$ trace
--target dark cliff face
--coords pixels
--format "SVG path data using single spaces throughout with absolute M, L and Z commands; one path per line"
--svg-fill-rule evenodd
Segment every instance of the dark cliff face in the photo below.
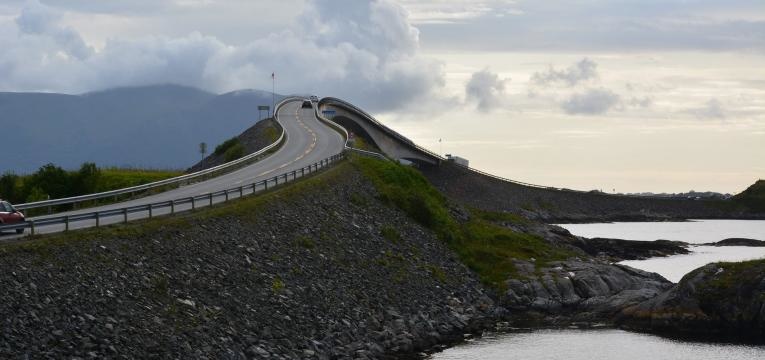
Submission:
M 438 189 L 454 199 L 469 205 L 486 210 L 510 212 L 522 214 L 529 218 L 551 223 L 578 222 L 635 221 L 648 221 L 699 218 L 750 218 L 765 219 L 765 210 L 759 210 L 745 206 L 741 202 L 713 200 L 658 199 L 618 196 L 591 192 L 587 193 L 532 187 L 506 182 L 476 173 L 456 165 L 446 162 L 443 166 L 423 168 L 423 173 Z
M 765 259 L 738 263 L 712 263 L 695 270 L 687 275 L 673 288 L 657 297 L 623 311 L 620 321 L 627 328 L 656 332 L 670 335 L 721 341 L 726 340 L 760 343 L 765 343 Z
M 0 314 L 0 358 L 47 356 L 54 358 L 88 357 L 169 358 L 377 358 L 416 351 L 486 328 L 489 320 L 500 312 L 479 281 L 433 233 L 414 222 L 402 212 L 378 200 L 375 187 L 347 163 L 328 172 L 253 199 L 247 199 L 194 214 L 103 229 L 73 232 L 20 244 L 0 245 Z

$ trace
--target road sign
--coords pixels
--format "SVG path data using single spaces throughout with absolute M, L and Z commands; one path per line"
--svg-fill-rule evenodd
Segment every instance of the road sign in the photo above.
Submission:
M 265 105 L 260 105 L 259 107 L 258 105 L 258 110 L 260 111 L 264 110 L 267 111 L 271 108 L 269 106 Z

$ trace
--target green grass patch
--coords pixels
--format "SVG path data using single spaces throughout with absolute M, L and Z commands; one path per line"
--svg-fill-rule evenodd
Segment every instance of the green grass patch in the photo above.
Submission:
M 530 260 L 535 259 L 534 263 L 539 267 L 575 256 L 572 252 L 554 247 L 541 238 L 533 235 L 513 231 L 496 223 L 501 222 L 521 223 L 529 221 L 514 214 L 483 211 L 471 209 L 471 220 L 461 224 L 451 216 L 446 199 L 415 169 L 391 162 L 367 158 L 355 158 L 353 162 L 374 184 L 381 200 L 403 210 L 413 219 L 432 230 L 459 255 L 461 261 L 477 273 L 484 283 L 500 290 L 504 288 L 504 283 L 510 276 L 517 276 L 517 271 L 512 259 Z
M 386 225 L 382 227 L 381 231 L 381 235 L 386 239 L 394 243 L 398 243 L 402 240 L 400 234 L 397 229 L 392 226 L 388 225 Z
M 214 151 L 214 154 L 219 156 L 222 155 L 228 150 L 238 144 L 241 145 L 240 141 L 237 137 L 233 137 L 216 146 L 216 147 Z
M 295 243 L 298 244 L 298 245 L 307 249 L 313 249 L 315 246 L 315 241 L 310 237 L 305 235 L 301 235 L 297 237 L 296 236 Z
M 275 293 L 281 292 L 285 287 L 285 283 L 283 281 L 280 277 L 277 276 L 273 279 L 272 284 L 272 291 Z
M 226 150 L 224 154 L 224 162 L 229 162 L 240 158 L 244 156 L 246 151 L 244 147 L 241 143 L 237 143 Z
M 162 180 L 182 175 L 184 172 L 169 170 L 152 170 L 140 169 L 118 168 L 105 168 L 101 170 L 101 175 L 95 192 L 100 192 L 145 184 Z

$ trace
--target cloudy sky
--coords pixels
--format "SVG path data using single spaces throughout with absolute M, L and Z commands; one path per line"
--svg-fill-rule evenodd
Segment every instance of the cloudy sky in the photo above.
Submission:
M 765 178 L 765 4 L 760 0 L 531 0 L 428 0 L 424 1 L 296 0 L 262 1 L 240 0 L 2 0 L 0 8 L 0 91 L 35 91 L 79 93 L 121 86 L 174 82 L 220 93 L 245 88 L 270 89 L 270 73 L 277 72 L 277 92 L 341 96 L 369 110 L 389 125 L 434 151 L 464 156 L 476 167 L 509 178 L 546 185 L 620 192 L 708 190 L 737 193 L 758 178 Z

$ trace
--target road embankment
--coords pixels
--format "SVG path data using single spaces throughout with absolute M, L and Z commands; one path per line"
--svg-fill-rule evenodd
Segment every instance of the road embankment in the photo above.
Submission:
M 346 163 L 319 175 L 256 197 L 177 217 L 37 238 L 24 243 L 0 245 L 0 317 L 4 323 L 0 335 L 0 358 L 48 357 L 57 358 L 117 357 L 140 358 L 378 358 L 412 353 L 462 338 L 465 333 L 478 332 L 492 325 L 492 319 L 501 312 L 478 279 L 435 234 L 417 223 L 401 211 L 382 202 L 374 186 L 354 167 Z

